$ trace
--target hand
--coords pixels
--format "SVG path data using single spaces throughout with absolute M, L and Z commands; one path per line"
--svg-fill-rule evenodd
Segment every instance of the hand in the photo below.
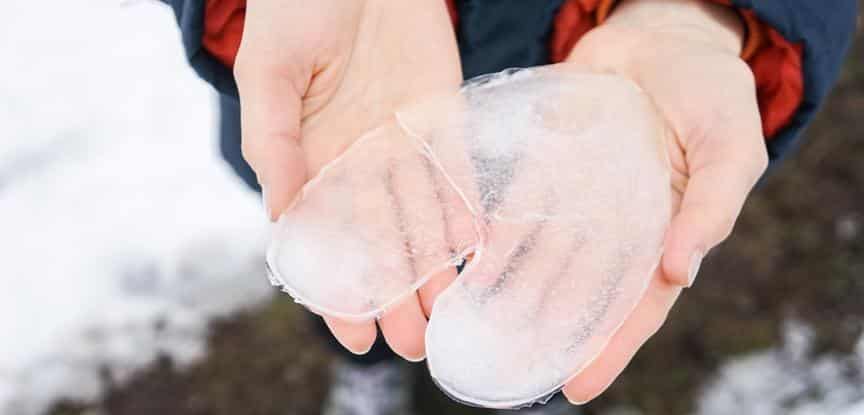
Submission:
M 421 0 L 316 1 L 250 0 L 247 5 L 244 31 L 234 70 L 240 94 L 243 154 L 256 173 L 262 188 L 270 219 L 274 220 L 290 205 L 300 188 L 324 165 L 339 155 L 364 132 L 392 117 L 394 110 L 428 93 L 457 88 L 462 80 L 454 34 L 444 3 Z M 383 334 L 394 351 L 411 360 L 424 358 L 423 335 L 433 299 L 456 276 L 453 271 L 435 278 L 416 295 L 392 309 L 379 322 Z M 376 323 L 353 324 L 325 317 L 326 322 L 341 343 L 354 353 L 366 353 L 376 338 Z
M 673 217 L 666 238 L 662 261 L 644 297 L 598 358 L 565 386 L 564 393 L 571 402 L 582 404 L 601 394 L 623 370 L 636 352 L 661 326 L 683 287 L 691 285 L 705 253 L 725 239 L 730 233 L 748 194 L 768 164 L 752 73 L 739 56 L 743 37 L 741 23 L 733 10 L 702 0 L 623 0 L 607 22 L 591 31 L 577 44 L 567 61 L 621 74 L 636 81 L 655 102 L 675 134 L 675 139 L 667 144 L 672 170 Z

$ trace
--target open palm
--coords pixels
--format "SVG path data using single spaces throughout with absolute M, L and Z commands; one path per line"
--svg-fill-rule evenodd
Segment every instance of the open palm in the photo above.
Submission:
M 649 0 L 624 0 L 608 22 L 590 32 L 577 45 L 568 60 L 600 70 L 616 72 L 635 80 L 655 102 L 676 137 L 667 143 L 672 170 L 672 221 L 665 240 L 663 259 L 644 297 L 601 355 L 565 387 L 564 392 L 572 402 L 584 403 L 600 394 L 621 372 L 640 347 L 659 329 L 682 289 L 691 285 L 706 252 L 724 240 L 731 231 L 749 192 L 766 168 L 768 159 L 761 128 L 753 76 L 746 64 L 738 56 L 741 46 L 741 28 L 736 15 L 729 9 L 698 0 L 654 1 Z
M 271 221 L 291 205 L 300 188 L 326 164 L 338 156 L 363 133 L 391 119 L 396 109 L 434 92 L 459 88 L 461 72 L 454 34 L 444 3 L 419 0 L 361 1 L 322 0 L 311 3 L 306 1 L 259 0 L 248 2 L 242 42 L 235 63 L 235 74 L 240 92 L 243 154 L 257 174 Z M 395 352 L 410 360 L 418 360 L 425 356 L 423 337 L 433 298 L 455 277 L 455 269 L 434 278 L 416 294 L 390 310 L 378 322 L 386 339 Z M 326 322 L 338 340 L 351 351 L 361 354 L 370 348 L 376 336 L 375 322 L 353 323 L 325 317 Z

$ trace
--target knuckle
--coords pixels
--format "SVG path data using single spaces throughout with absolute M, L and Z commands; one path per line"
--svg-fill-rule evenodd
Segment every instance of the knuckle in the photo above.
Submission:
M 733 219 L 724 224 L 724 226 L 723 231 L 722 231 L 718 240 L 718 244 L 724 241 L 730 237 L 732 235 L 736 221 Z
M 736 80 L 749 90 L 755 90 L 756 82 L 754 73 L 748 64 L 743 59 L 735 59 L 730 62 L 729 69 L 731 78 Z
M 748 158 L 745 165 L 745 169 L 748 173 L 746 177 L 752 187 L 762 176 L 768 168 L 770 161 L 766 147 L 763 141 L 759 141 L 755 147 L 748 152 Z
M 256 147 L 253 143 L 253 140 L 250 140 L 244 137 L 241 141 L 241 154 L 245 160 L 249 163 L 254 165 L 255 159 Z
M 737 219 L 737 211 L 732 214 L 724 215 L 719 221 L 717 230 L 716 241 L 715 245 L 720 243 L 726 240 L 732 233 L 734 229 Z
M 261 156 L 258 145 L 254 141 L 245 137 L 241 139 L 241 154 L 244 160 L 257 172 L 260 166 L 259 160 Z
M 241 46 L 237 53 L 232 71 L 235 78 L 238 84 L 242 83 L 250 74 L 250 70 L 251 66 L 249 62 L 248 52 L 244 51 L 247 49 Z
M 237 53 L 232 71 L 238 83 L 248 83 L 263 75 L 275 73 L 279 70 L 279 65 L 272 53 L 267 53 L 254 50 L 247 46 L 241 45 Z
M 761 151 L 757 151 L 755 154 L 756 159 L 755 161 L 756 173 L 757 179 L 766 171 L 769 165 L 770 161 L 767 150 L 763 147 L 761 147 Z

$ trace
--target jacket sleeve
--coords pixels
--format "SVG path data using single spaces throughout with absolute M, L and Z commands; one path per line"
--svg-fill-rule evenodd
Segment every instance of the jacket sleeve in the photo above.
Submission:
M 212 31 L 205 26 L 205 16 L 208 6 L 212 7 L 213 3 L 206 0 L 161 0 L 172 8 L 181 32 L 181 39 L 189 62 L 198 75 L 213 86 L 222 94 L 236 99 L 238 95 L 237 88 L 233 75 L 231 67 L 225 65 L 204 46 L 205 31 Z
M 854 33 L 858 0 L 708 0 L 732 6 L 739 10 L 747 23 L 748 40 L 743 57 L 754 72 L 768 153 L 772 161 L 777 160 L 794 145 L 821 105 L 836 79 Z M 246 0 L 162 0 L 172 6 L 181 29 L 183 42 L 190 62 L 200 76 L 212 84 L 223 94 L 236 99 L 237 90 L 231 69 L 241 39 Z M 548 18 L 531 20 L 537 26 L 538 39 L 549 37 L 548 54 L 541 50 L 543 41 L 527 42 L 526 51 L 510 51 L 509 56 L 546 56 L 552 63 L 564 59 L 583 33 L 602 21 L 614 5 L 615 0 L 547 0 L 550 6 L 542 9 Z M 488 14 L 493 10 L 501 14 L 502 4 L 491 7 L 479 7 L 479 1 L 470 2 L 447 0 L 460 36 L 460 47 L 482 58 L 483 65 L 488 66 L 495 56 L 481 47 L 463 47 L 474 31 L 484 35 L 494 29 L 500 31 L 498 22 Z M 510 7 L 516 9 L 511 15 L 522 16 L 530 3 L 514 2 Z M 532 57 L 508 66 L 528 66 L 544 63 Z M 468 52 L 462 50 L 463 65 L 474 69 Z M 538 4 L 531 2 L 530 10 L 538 9 Z M 523 21 L 517 27 L 533 26 Z M 551 21 L 551 35 L 548 27 Z
M 772 28 L 789 42 L 800 47 L 802 54 L 803 95 L 800 103 L 789 121 L 768 142 L 768 149 L 771 159 L 775 160 L 792 147 L 818 110 L 839 75 L 839 71 L 854 34 L 858 6 L 856 0 L 732 0 L 731 4 L 740 9 L 752 12 L 759 20 Z

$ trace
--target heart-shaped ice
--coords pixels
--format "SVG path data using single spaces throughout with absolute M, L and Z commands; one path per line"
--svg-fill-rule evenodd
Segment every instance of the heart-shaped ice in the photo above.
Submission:
M 438 385 L 457 400 L 480 406 L 506 408 L 526 406 L 550 396 L 596 357 L 641 298 L 659 260 L 670 208 L 669 174 L 664 145 L 665 126 L 649 99 L 630 81 L 614 75 L 593 73 L 562 65 L 492 74 L 469 82 L 458 94 L 438 97 L 398 113 L 393 121 L 367 134 L 307 185 L 297 205 L 280 218 L 267 259 L 275 282 L 316 312 L 349 319 L 369 319 L 421 286 L 429 276 L 460 261 L 469 251 L 475 254 L 458 279 L 436 301 L 427 331 L 426 345 L 429 368 Z

